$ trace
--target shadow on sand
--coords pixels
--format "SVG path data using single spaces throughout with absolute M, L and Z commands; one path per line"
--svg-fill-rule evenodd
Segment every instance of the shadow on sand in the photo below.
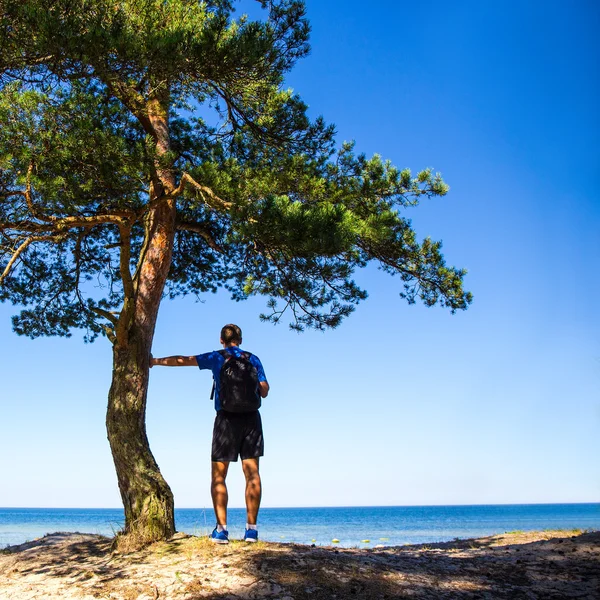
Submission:
M 599 531 L 557 538 L 543 532 L 536 536 L 550 538 L 526 540 L 534 534 L 511 535 L 425 545 L 366 549 L 344 549 L 263 543 L 252 545 L 238 543 L 215 547 L 200 539 L 184 536 L 148 549 L 125 555 L 111 554 L 111 540 L 102 536 L 58 533 L 2 551 L 1 573 L 10 577 L 36 575 L 70 581 L 73 586 L 81 585 L 93 593 L 109 593 L 115 598 L 174 598 L 183 593 L 187 599 L 230 600 L 240 598 L 284 598 L 322 600 L 358 598 L 372 600 L 410 597 L 433 598 L 466 598 L 546 599 L 600 597 L 599 576 L 600 570 Z

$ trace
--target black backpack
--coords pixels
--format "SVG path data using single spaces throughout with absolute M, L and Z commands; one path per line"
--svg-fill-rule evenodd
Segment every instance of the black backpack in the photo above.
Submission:
M 249 360 L 252 355 L 246 351 L 237 356 L 224 349 L 218 352 L 224 357 L 225 361 L 220 370 L 220 386 L 219 397 L 222 410 L 229 412 L 239 413 L 255 411 L 261 407 L 261 399 L 258 389 L 258 375 L 256 367 Z M 211 399 L 214 395 L 214 383 Z

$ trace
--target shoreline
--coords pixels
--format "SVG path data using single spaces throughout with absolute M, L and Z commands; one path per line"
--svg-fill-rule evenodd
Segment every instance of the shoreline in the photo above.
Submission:
M 270 542 L 251 544 L 235 541 L 225 546 L 214 545 L 206 538 L 177 533 L 171 540 L 154 544 L 145 549 L 127 554 L 111 552 L 112 538 L 94 534 L 56 533 L 0 551 L 0 598 L 8 600 L 31 600 L 35 598 L 91 600 L 97 598 L 120 600 L 194 600 L 204 598 L 216 600 L 254 599 L 319 600 L 354 598 L 370 599 L 415 598 L 538 598 L 543 599 L 600 597 L 600 531 L 561 531 L 516 532 L 493 536 L 434 543 L 376 548 L 346 548 Z
M 308 544 L 329 545 L 334 538 L 340 540 L 340 547 L 372 547 L 376 545 L 395 546 L 491 536 L 512 531 L 528 531 L 546 529 L 600 529 L 600 503 L 576 503 L 564 504 L 547 503 L 543 504 L 522 504 L 399 506 L 261 508 L 261 537 L 262 541 Z M 78 507 L 73 509 L 53 508 L 0 508 L 0 549 L 34 539 L 54 531 L 77 531 L 112 536 L 124 526 L 123 509 L 91 509 Z M 208 535 L 214 526 L 214 516 L 210 508 L 175 508 L 176 527 L 178 531 L 197 536 Z M 230 508 L 229 523 L 233 537 L 242 537 L 246 519 L 245 508 Z M 370 540 L 371 546 L 361 543 L 366 539 Z

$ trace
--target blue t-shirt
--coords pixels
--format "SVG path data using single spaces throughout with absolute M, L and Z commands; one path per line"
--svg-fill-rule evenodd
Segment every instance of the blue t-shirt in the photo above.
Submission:
M 219 396 L 220 386 L 220 372 L 225 360 L 218 350 L 202 354 L 195 356 L 200 370 L 211 369 L 215 383 L 215 392 L 214 396 L 215 408 L 217 411 L 221 408 Z M 251 353 L 249 360 L 252 365 L 257 369 L 258 379 L 259 382 L 267 382 L 263 367 L 259 358 Z M 224 349 L 231 354 L 238 356 L 244 351 L 240 348 L 236 346 L 232 346 Z

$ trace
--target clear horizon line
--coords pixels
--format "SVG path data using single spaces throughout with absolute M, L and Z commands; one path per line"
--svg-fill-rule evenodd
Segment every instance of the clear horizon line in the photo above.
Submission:
M 512 502 L 490 503 L 462 503 L 440 504 L 393 504 L 371 505 L 316 505 L 294 506 L 262 506 L 260 510 L 305 509 L 322 509 L 329 508 L 333 509 L 364 508 L 410 508 L 433 507 L 473 507 L 496 506 L 540 506 L 563 505 L 600 505 L 600 501 L 580 501 L 576 502 Z M 123 507 L 113 506 L 114 507 L 100 506 L 0 506 L 0 510 L 25 509 L 48 510 L 123 510 Z M 212 510 L 212 507 L 200 507 L 183 506 L 179 507 L 175 507 L 175 510 Z M 245 506 L 230 506 L 229 509 L 240 510 L 245 510 Z

